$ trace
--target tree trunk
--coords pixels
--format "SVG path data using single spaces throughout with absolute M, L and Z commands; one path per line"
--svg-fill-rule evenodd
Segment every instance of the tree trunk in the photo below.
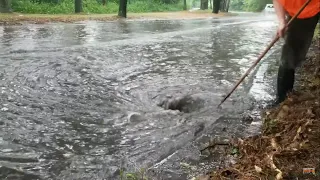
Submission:
M 205 10 L 208 9 L 208 0 L 207 0 L 204 5 L 205 5 L 204 8 Z
M 119 7 L 119 9 L 118 16 L 126 18 L 127 16 L 127 0 L 120 0 Z
M 9 0 L 0 0 L 0 13 L 7 13 L 12 12 L 11 7 L 11 1 Z
M 82 0 L 75 0 L 75 13 L 79 13 L 83 12 L 82 5 Z
M 184 3 L 183 10 L 187 10 L 187 0 L 184 0 Z
M 227 3 L 226 12 L 228 12 L 230 4 L 230 0 L 227 0 Z
M 220 3 L 220 11 L 223 12 L 224 12 L 225 8 L 224 10 L 225 6 L 225 0 L 221 0 Z
M 208 8 L 208 0 L 201 0 L 201 5 L 200 9 L 203 10 L 209 9 Z
M 106 0 L 102 0 L 102 5 L 105 6 L 106 4 Z
M 211 10 L 213 8 L 212 4 L 212 0 L 209 0 L 209 6 Z
M 213 5 L 214 5 L 212 13 L 218 14 L 218 13 L 220 9 L 220 0 L 213 0 Z

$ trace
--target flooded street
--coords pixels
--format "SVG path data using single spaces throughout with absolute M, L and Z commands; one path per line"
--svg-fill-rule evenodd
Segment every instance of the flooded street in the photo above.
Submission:
M 40 25 L 0 26 L 0 180 L 7 176 L 11 179 L 105 179 L 109 180 L 118 179 L 122 169 L 131 172 L 144 168 L 151 172 L 153 179 L 188 179 L 199 170 L 182 169 L 180 162 L 194 165 L 203 169 L 214 167 L 220 162 L 210 159 L 204 160 L 199 151 L 200 144 L 206 142 L 209 137 L 222 135 L 233 136 L 244 136 L 259 132 L 255 127 L 259 125 L 259 121 L 243 122 L 242 117 L 259 109 L 261 104 L 274 98 L 273 86 L 276 73 L 276 60 L 279 56 L 279 43 L 267 54 L 262 62 L 224 104 L 220 110 L 216 108 L 222 99 L 271 41 L 275 34 L 277 22 L 275 16 L 240 16 L 220 19 L 96 22 L 92 21 L 72 24 L 59 23 Z M 175 97 L 188 94 L 198 98 L 202 102 L 188 113 L 164 109 L 156 105 L 165 98 L 170 96 Z

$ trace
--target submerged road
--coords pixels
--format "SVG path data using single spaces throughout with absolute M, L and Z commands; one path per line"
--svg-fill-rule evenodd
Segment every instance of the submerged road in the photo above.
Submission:
M 199 153 L 199 144 L 204 143 L 211 137 L 223 134 L 230 136 L 244 136 L 249 134 L 258 133 L 259 120 L 248 123 L 241 122 L 241 116 L 259 109 L 258 105 L 273 98 L 273 83 L 279 50 L 279 45 L 273 48 L 263 61 L 223 106 L 222 110 L 215 109 L 223 97 L 271 41 L 274 36 L 277 23 L 274 16 L 241 15 L 237 17 L 229 17 L 220 19 L 136 21 L 100 22 L 91 21 L 72 24 L 57 23 L 40 25 L 0 26 L 0 180 L 8 176 L 12 179 L 118 179 L 122 168 L 129 172 L 146 168 L 153 172 L 153 179 L 185 179 L 200 171 L 181 167 L 182 162 L 202 168 L 201 172 L 218 164 L 217 160 L 203 160 Z M 164 97 L 192 94 L 202 100 L 201 106 L 188 113 L 163 109 L 157 105 Z

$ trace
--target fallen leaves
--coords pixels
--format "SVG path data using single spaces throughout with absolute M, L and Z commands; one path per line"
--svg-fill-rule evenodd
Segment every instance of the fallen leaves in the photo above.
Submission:
M 262 168 L 260 168 L 260 167 L 255 165 L 254 167 L 255 167 L 256 172 L 261 173 L 262 172 Z
M 320 55 L 315 54 L 317 55 L 304 64 L 305 69 L 301 69 L 299 79 L 300 88 L 299 93 L 293 93 L 277 108 L 269 110 L 264 114 L 263 121 L 263 131 L 261 135 L 239 140 L 237 146 L 241 155 L 237 163 L 232 167 L 218 171 L 211 179 L 222 179 L 230 177 L 238 177 L 235 179 L 288 179 L 290 174 L 299 174 L 303 177 L 302 169 L 308 167 L 315 167 L 320 164 L 320 104 L 320 71 L 316 69 L 320 67 Z M 317 72 L 316 76 L 313 72 Z M 229 175 L 225 174 L 229 171 Z
M 309 86 L 312 87 L 316 87 L 320 86 L 320 78 L 316 77 L 317 78 L 314 78 L 310 80 L 309 81 Z

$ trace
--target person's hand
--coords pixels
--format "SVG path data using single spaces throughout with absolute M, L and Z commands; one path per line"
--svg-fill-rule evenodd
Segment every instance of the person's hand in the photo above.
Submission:
M 277 31 L 277 35 L 281 38 L 283 38 L 287 29 L 286 24 L 284 23 L 280 23 Z

